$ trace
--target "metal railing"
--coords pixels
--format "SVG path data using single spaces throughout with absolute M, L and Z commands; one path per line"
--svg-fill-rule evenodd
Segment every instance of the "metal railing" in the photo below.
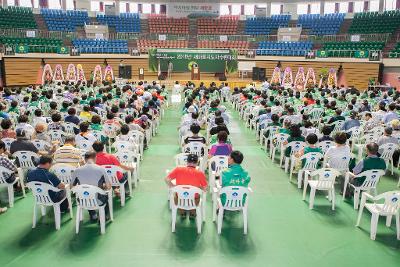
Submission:
M 78 36 L 76 32 L 72 32 L 52 31 L 45 31 L 34 29 L 0 29 L 0 36 L 3 36 L 13 38 L 24 38 L 28 37 L 43 38 L 50 38 L 63 40 L 65 39 L 70 40 L 74 39 Z M 33 31 L 35 35 L 30 35 Z
M 312 55 L 318 58 L 355 58 L 359 55 L 360 51 L 356 50 L 322 50 L 325 52 L 324 56 L 318 55 L 318 50 L 298 49 L 235 49 L 239 55 L 251 58 L 258 56 L 277 56 L 306 57 Z M 71 46 L 63 46 L 64 50 L 62 54 L 68 54 L 72 51 L 75 51 L 81 54 L 123 54 L 136 55 L 139 53 L 147 54 L 149 50 L 154 48 L 152 47 L 140 47 L 142 48 L 134 47 L 89 47 L 82 48 Z M 27 53 L 60 53 L 60 48 L 62 47 L 56 46 L 32 45 L 26 45 L 27 49 Z M 17 45 L 11 46 L 0 46 L 0 50 L 2 48 L 6 55 L 11 55 L 7 52 L 13 52 L 10 54 L 13 54 L 17 52 Z M 364 54 L 367 56 L 358 56 L 360 58 L 367 58 L 372 53 L 377 52 L 382 59 L 382 56 L 389 56 L 390 53 L 384 53 L 379 50 L 368 50 L 368 54 Z M 394 57 L 400 57 L 400 53 L 391 52 Z M 206 50 L 211 48 L 202 48 Z
M 380 42 L 384 42 L 386 43 L 389 39 L 391 35 L 390 33 L 384 33 L 382 34 L 357 34 L 329 35 L 318 36 L 316 35 L 311 35 L 309 36 L 309 40 L 314 42 L 315 43 L 336 42 L 348 42 L 352 41 L 352 36 L 356 35 L 360 36 L 360 37 L 359 41 L 364 42 L 373 42 L 371 41 Z

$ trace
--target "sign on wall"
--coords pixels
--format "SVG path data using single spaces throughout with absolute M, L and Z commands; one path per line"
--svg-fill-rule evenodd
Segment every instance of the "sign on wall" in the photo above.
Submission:
M 167 16 L 170 17 L 186 17 L 191 14 L 206 14 L 219 15 L 220 8 L 220 4 L 218 3 L 186 3 L 170 2 L 172 3 L 167 3 Z
M 354 42 L 360 42 L 361 37 L 359 36 L 361 35 L 351 35 L 351 41 Z

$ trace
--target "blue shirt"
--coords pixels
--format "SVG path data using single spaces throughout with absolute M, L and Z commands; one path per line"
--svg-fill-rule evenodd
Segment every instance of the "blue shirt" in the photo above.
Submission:
M 393 111 L 389 111 L 386 115 L 384 115 L 382 119 L 383 123 L 387 124 L 388 123 L 392 121 L 393 120 L 394 120 L 398 119 L 398 115 L 394 112 Z
M 354 127 L 358 127 L 360 126 L 360 122 L 358 120 L 354 119 L 350 119 L 346 121 L 345 122 L 342 128 L 342 129 L 346 131 Z
M 56 175 L 43 168 L 38 167 L 34 169 L 29 171 L 28 170 L 27 178 L 27 182 L 40 182 L 52 185 L 52 186 L 57 187 L 59 186 L 61 182 Z M 52 201 L 54 202 L 58 202 L 63 195 L 65 195 L 65 191 L 63 190 L 58 192 L 49 191 L 49 195 Z

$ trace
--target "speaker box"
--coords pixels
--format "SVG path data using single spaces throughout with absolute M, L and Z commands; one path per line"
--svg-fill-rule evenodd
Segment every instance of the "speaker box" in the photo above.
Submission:
M 266 68 L 259 68 L 258 75 L 258 80 L 261 81 L 265 80 L 266 76 Z
M 119 66 L 119 76 L 117 77 L 121 78 L 126 79 L 131 79 L 132 77 L 132 69 L 131 65 L 122 65 L 124 66 Z
M 253 67 L 252 72 L 252 80 L 255 81 L 259 80 L 259 68 L 257 67 Z

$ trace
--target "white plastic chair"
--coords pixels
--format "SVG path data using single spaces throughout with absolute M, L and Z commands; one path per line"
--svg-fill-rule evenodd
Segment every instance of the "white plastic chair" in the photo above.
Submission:
M 103 139 L 107 136 L 103 133 L 105 132 L 94 130 L 92 130 L 91 133 L 98 141 L 102 141 L 102 139 Z
M 15 141 L 17 140 L 13 138 L 3 138 L 1 139 L 5 144 L 6 150 L 9 151 L 10 149 L 11 144 Z
M 291 136 L 288 134 L 282 133 L 278 133 L 273 136 L 270 146 L 270 156 L 272 160 L 273 161 L 274 161 L 276 152 L 279 148 L 281 154 L 282 153 L 283 153 L 282 149 L 283 147 L 283 143 Z
M 139 147 L 139 151 L 141 160 L 143 160 L 144 142 L 144 138 L 145 138 L 143 133 L 139 131 L 135 130 L 137 131 L 129 131 L 129 136 L 133 138 L 135 141 L 135 142 Z
M 318 143 L 318 147 L 321 149 L 323 154 L 325 154 L 327 150 L 331 147 L 335 146 L 335 143 L 332 141 L 323 141 Z
M 336 209 L 335 208 L 335 190 L 334 186 L 336 178 L 340 175 L 340 172 L 334 169 L 330 168 L 325 168 L 310 172 L 306 172 L 307 174 L 304 183 L 303 196 L 303 200 L 305 200 L 306 196 L 307 187 L 310 186 L 311 191 L 310 192 L 309 209 L 313 209 L 316 190 L 328 191 L 328 195 L 329 199 L 332 203 L 332 210 Z M 317 180 L 310 180 L 310 178 L 314 177 L 317 176 Z
M 55 224 L 56 230 L 60 230 L 61 219 L 60 204 L 66 199 L 67 199 L 70 211 L 70 217 L 73 218 L 71 197 L 68 184 L 66 186 L 66 195 L 63 199 L 58 202 L 54 203 L 51 199 L 49 195 L 49 191 L 57 192 L 61 191 L 61 190 L 49 184 L 44 183 L 40 182 L 30 182 L 26 185 L 31 189 L 34 198 L 33 219 L 33 223 L 32 228 L 36 228 L 37 216 L 37 209 L 38 205 L 41 209 L 41 213 L 43 217 L 46 212 L 46 206 L 52 206 L 54 210 Z
M 127 182 L 129 181 L 127 180 L 122 183 L 118 180 L 117 173 L 119 173 L 123 174 L 124 172 L 125 171 L 118 166 L 112 165 L 104 165 L 102 166 L 105 170 L 106 174 L 110 180 L 113 187 L 119 187 L 120 192 L 121 206 L 125 206 L 125 194 L 126 196 L 124 184 Z M 132 191 L 130 191 L 130 194 L 132 194 Z
M 130 172 L 129 170 L 128 175 L 129 188 L 130 192 L 132 192 L 132 188 L 131 183 L 132 185 L 132 179 L 136 189 L 137 185 L 138 187 L 139 173 L 140 159 L 140 155 L 132 151 L 126 150 L 120 150 L 115 153 L 115 155 L 120 162 L 124 165 L 135 168 L 134 169 L 134 170 Z
M 14 206 L 14 188 L 13 188 L 15 183 L 20 182 L 20 178 L 18 177 L 16 177 L 13 183 L 7 183 L 6 180 L 5 174 L 11 175 L 12 173 L 13 172 L 1 166 L 0 167 L 0 187 L 7 187 L 8 195 L 9 206 L 10 208 Z M 26 195 L 24 186 L 21 185 L 22 190 L 24 198 Z
M 400 207 L 400 191 L 389 191 L 374 197 L 367 193 L 363 192 L 356 226 L 359 227 L 364 207 L 371 212 L 371 223 L 370 238 L 375 241 L 377 231 L 377 227 L 380 216 L 386 216 L 386 226 L 389 227 L 391 226 L 392 217 L 395 216 L 396 224 L 397 239 L 400 240 L 400 217 L 399 213 Z M 373 203 L 366 203 L 367 200 L 371 200 Z M 384 203 L 379 203 L 380 200 L 384 200 Z
M 63 124 L 62 122 L 62 125 L 64 128 L 65 133 L 68 135 L 75 135 L 75 128 L 78 128 L 78 126 L 73 123 L 68 122 L 64 122 Z
M 134 144 L 128 141 L 117 141 L 112 144 L 112 148 L 113 148 L 117 151 L 121 151 L 128 150 L 132 151 L 136 150 Z
M 334 136 L 336 133 L 341 131 L 344 123 L 346 121 L 342 120 L 339 120 L 334 122 L 330 125 L 333 126 L 333 129 L 331 133 L 331 136 Z
M 178 167 L 183 167 L 187 166 L 187 158 L 189 155 L 189 153 L 178 153 L 180 154 L 175 155 L 174 160 L 175 158 L 175 166 Z
M 50 171 L 54 173 L 58 178 L 60 180 L 65 184 L 69 184 L 71 186 L 73 182 L 72 180 L 73 178 L 73 174 L 76 169 L 77 168 L 73 166 L 68 164 L 62 163 L 56 163 L 58 164 L 54 164 L 51 168 Z
M 46 151 L 47 148 L 51 147 L 51 144 L 43 140 L 32 140 L 32 142 L 39 151 Z
M 399 146 L 397 144 L 393 143 L 387 143 L 380 146 L 379 145 L 379 150 L 382 151 L 380 158 L 384 159 L 386 163 L 386 167 L 389 168 L 389 165 L 391 168 L 391 173 L 393 176 L 394 172 L 394 165 L 393 156 L 394 152 L 398 149 Z
M 355 175 L 351 173 L 346 177 L 343 192 L 343 198 L 344 200 L 347 189 L 347 186 L 350 185 L 353 189 L 354 187 L 354 209 L 358 209 L 358 207 L 360 199 L 360 195 L 362 191 L 371 192 L 369 191 L 374 191 L 375 194 L 376 192 L 376 187 L 379 181 L 380 177 L 384 175 L 386 171 L 382 170 L 368 170 L 356 175 Z M 355 185 L 349 183 L 350 176 L 352 176 L 355 178 L 365 177 L 365 179 L 362 185 L 360 186 L 353 186 Z
M 243 211 L 244 230 L 244 234 L 247 234 L 248 226 L 248 203 L 249 199 L 250 189 L 246 187 L 236 186 L 228 186 L 220 189 L 218 193 L 217 203 L 218 207 L 218 215 L 217 224 L 218 234 L 221 234 L 224 211 L 226 210 L 229 211 Z M 216 207 L 214 205 L 213 217 L 213 221 L 215 221 Z M 222 203 L 221 199 L 221 195 L 225 195 L 225 203 Z
M 14 157 L 18 159 L 19 166 L 18 169 L 18 176 L 20 180 L 21 187 L 24 187 L 24 182 L 26 177 L 27 171 L 36 167 L 34 161 L 39 159 L 39 155 L 33 152 L 29 151 L 18 151 L 13 154 L 13 158 Z
M 88 151 L 92 150 L 93 141 L 82 139 L 81 139 L 76 143 L 78 144 L 76 144 L 78 148 L 84 151 Z
M 317 169 L 319 161 L 321 160 L 323 156 L 321 153 L 316 152 L 313 152 L 302 155 L 298 160 L 302 161 L 304 159 L 305 161 L 304 166 L 299 170 L 298 174 L 297 185 L 298 183 L 298 188 L 301 188 L 303 179 L 303 174 L 307 171 L 311 172 Z M 290 172 L 290 182 L 291 182 L 294 169 L 294 164 L 292 164 Z
M 108 200 L 109 203 L 112 202 L 112 198 L 109 193 L 95 186 L 89 185 L 78 185 L 71 190 L 76 196 L 77 207 L 76 214 L 76 234 L 80 233 L 79 232 L 80 222 L 83 221 L 83 210 L 99 210 L 99 218 L 100 222 L 101 234 L 105 234 L 105 203 L 99 204 L 97 197 L 98 194 L 104 195 L 108 195 L 109 199 Z M 112 205 L 108 204 L 111 219 L 113 218 L 112 214 L 113 212 Z
M 289 166 L 289 162 L 294 159 L 292 159 L 293 156 L 300 151 L 305 147 L 305 142 L 299 141 L 293 141 L 289 143 L 282 149 L 282 151 L 280 157 L 280 167 L 282 166 L 283 158 L 285 158 L 284 166 L 285 172 L 288 172 Z M 288 157 L 285 156 L 284 150 L 289 147 L 291 147 L 290 156 Z
M 48 133 L 52 142 L 59 142 L 60 145 L 64 144 L 64 139 L 66 135 L 65 132 L 64 132 L 60 130 L 50 130 L 46 133 Z
M 196 210 L 196 217 L 197 231 L 199 235 L 201 233 L 203 218 L 203 191 L 199 188 L 193 186 L 187 185 L 178 185 L 170 188 L 170 199 L 172 222 L 171 226 L 172 228 L 172 232 L 175 232 L 176 218 L 178 209 L 185 210 L 185 211 Z M 196 198 L 197 194 L 200 197 L 198 205 L 196 205 Z M 175 195 L 177 197 L 177 201 L 175 204 Z
M 209 184 L 210 192 L 212 192 L 212 191 L 215 186 L 215 181 L 216 177 L 220 177 L 223 171 L 228 168 L 228 156 L 213 156 L 213 157 L 209 159 L 208 164 Z
M 205 167 L 204 167 L 206 163 L 204 159 L 207 158 L 204 156 L 203 158 L 203 155 L 207 155 L 207 149 L 206 145 L 200 142 L 190 142 L 183 147 L 182 152 L 185 153 L 193 154 L 197 155 L 199 159 L 200 165 L 199 165 L 201 170 L 205 170 Z

